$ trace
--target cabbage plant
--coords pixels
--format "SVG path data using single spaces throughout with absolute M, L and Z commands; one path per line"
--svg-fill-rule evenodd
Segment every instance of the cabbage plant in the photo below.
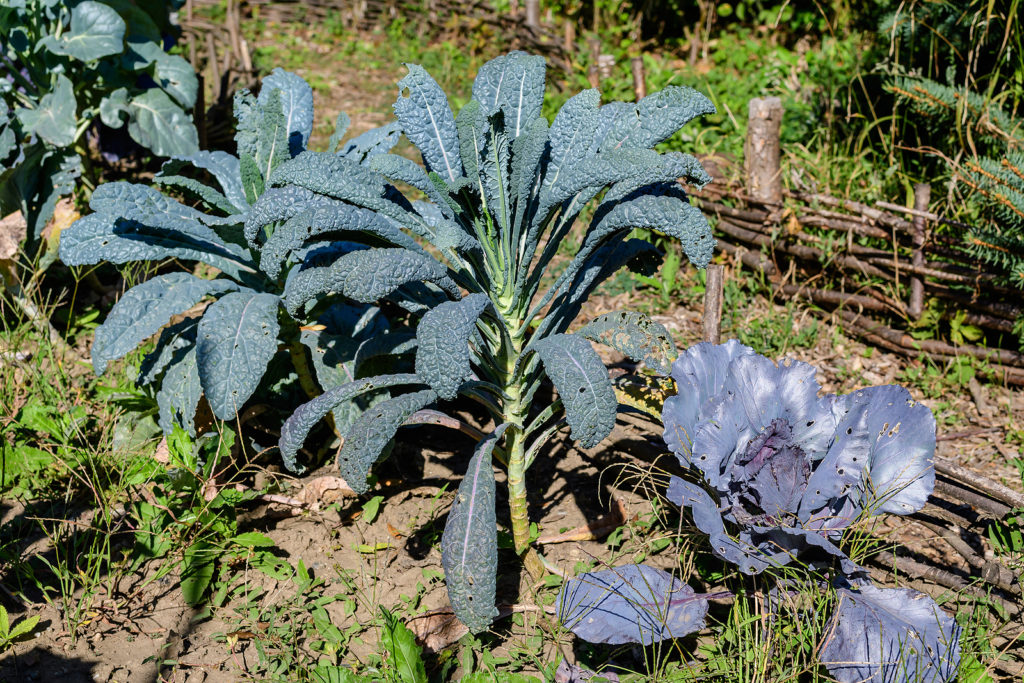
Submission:
M 190 113 L 197 95 L 198 81 L 190 64 L 183 57 L 166 53 L 163 42 L 177 33 L 170 16 L 182 3 L 174 0 L 142 3 L 104 1 L 16 0 L 0 5 L 0 65 L 0 216 L 19 209 L 29 223 L 29 242 L 38 239 L 60 197 L 70 195 L 80 174 L 90 190 L 98 175 L 89 162 L 85 135 L 101 120 L 107 127 L 124 129 L 131 139 L 157 156 L 188 155 L 198 152 L 197 135 Z
M 401 424 L 425 419 L 423 410 L 463 396 L 484 406 L 497 428 L 480 441 L 457 495 L 441 543 L 449 596 L 458 617 L 474 631 L 488 627 L 494 615 L 497 550 L 494 459 L 506 468 L 514 546 L 532 572 L 543 572 L 538 556 L 530 552 L 526 473 L 563 423 L 582 447 L 594 447 L 612 431 L 618 405 L 611 380 L 590 340 L 601 340 L 654 367 L 667 367 L 675 348 L 665 329 L 637 312 L 606 314 L 574 334 L 567 331 L 595 287 L 626 265 L 638 266 L 659 255 L 649 242 L 628 238 L 634 227 L 654 230 L 679 240 L 692 264 L 706 265 L 715 244 L 706 220 L 689 202 L 678 179 L 700 186 L 710 179 L 693 156 L 652 150 L 693 118 L 714 111 L 708 99 L 693 89 L 673 86 L 634 103 L 614 102 L 602 105 L 596 89 L 571 97 L 550 123 L 540 114 L 545 86 L 544 59 L 515 51 L 484 64 L 475 78 L 470 102 L 454 116 L 444 92 L 421 66 L 409 65 L 393 109 L 404 134 L 420 153 L 424 166 L 397 155 L 378 155 L 367 167 L 330 153 L 306 152 L 280 166 L 245 224 L 245 238 L 281 263 L 300 263 L 301 251 L 317 244 L 360 243 L 331 261 L 305 262 L 290 272 L 282 297 L 291 313 L 314 312 L 337 296 L 367 304 L 385 299 L 406 309 L 415 328 L 415 337 L 383 335 L 357 353 L 357 362 L 393 352 L 411 358 L 403 373 L 369 375 L 357 367 L 360 377 L 300 407 L 282 428 L 280 448 L 288 468 L 299 469 L 295 455 L 310 431 L 326 414 L 360 396 L 380 397 L 345 433 L 337 464 L 350 486 L 360 493 L 369 489 L 367 478 Z M 547 381 L 558 391 L 554 403 L 538 397 Z M 573 255 L 556 268 L 556 254 L 566 247 Z M 570 230 L 581 220 L 582 239 L 575 243 Z M 357 230 L 372 223 L 374 241 Z
M 167 434 L 178 424 L 194 435 L 194 420 L 200 399 L 204 396 L 216 418 L 230 421 L 261 387 L 277 404 L 286 384 L 298 382 L 311 397 L 330 387 L 348 381 L 357 344 L 389 328 L 375 307 L 340 303 L 321 311 L 315 320 L 296 319 L 286 313 L 282 300 L 287 270 L 267 267 L 267 256 L 242 238 L 245 222 L 257 210 L 252 207 L 285 163 L 305 150 L 313 124 L 313 93 L 301 77 L 278 69 L 264 79 L 258 98 L 243 90 L 235 98 L 237 157 L 226 152 L 200 152 L 166 161 L 152 186 L 119 182 L 102 184 L 91 195 L 91 214 L 79 219 L 62 234 L 59 257 L 69 266 L 168 260 L 200 264 L 215 277 L 202 277 L 187 270 L 163 272 L 126 291 L 96 331 L 91 351 L 94 370 L 101 375 L 107 366 L 159 331 L 155 349 L 142 360 L 137 383 L 158 386 L 159 424 Z M 391 148 L 399 137 L 393 126 L 364 133 L 336 153 L 356 166 Z M 336 148 L 348 120 L 342 115 L 332 143 Z M 191 311 L 184 319 L 168 325 L 172 317 Z
M 689 511 L 697 528 L 707 536 L 713 553 L 751 575 L 793 564 L 833 589 L 835 608 L 819 656 L 834 678 L 842 683 L 951 681 L 955 678 L 959 660 L 959 626 L 930 597 L 915 590 L 875 588 L 864 569 L 851 560 L 837 544 L 844 530 L 860 517 L 884 513 L 909 514 L 922 508 L 934 487 L 935 421 L 929 408 L 913 401 L 905 388 L 896 386 L 869 387 L 846 395 L 821 395 L 813 366 L 795 360 L 777 364 L 734 340 L 719 345 L 704 343 L 689 348 L 671 366 L 678 393 L 666 400 L 662 414 L 666 442 L 683 466 L 694 472 L 700 484 L 672 476 L 666 498 Z M 584 639 L 613 630 L 620 642 L 650 642 L 650 638 L 679 637 L 699 628 L 703 622 L 688 617 L 700 608 L 700 596 L 684 585 L 665 590 L 645 602 L 644 617 L 609 620 L 602 606 L 609 592 L 629 595 L 641 590 L 635 570 L 627 567 L 571 579 L 563 592 L 559 608 L 560 620 Z M 610 573 L 620 579 L 612 588 L 601 590 Z M 671 633 L 659 632 L 655 626 L 674 627 Z

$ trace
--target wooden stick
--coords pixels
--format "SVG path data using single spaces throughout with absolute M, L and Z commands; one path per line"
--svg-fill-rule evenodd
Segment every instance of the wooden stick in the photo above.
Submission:
M 924 266 L 925 261 L 923 248 L 925 241 L 925 219 L 919 215 L 914 215 L 913 222 L 914 227 L 912 265 L 919 268 Z M 924 292 L 923 281 L 919 273 L 911 276 L 911 288 L 908 309 L 911 316 L 916 320 L 920 318 L 923 308 L 923 298 Z M 927 209 L 930 197 L 930 184 L 919 183 L 914 186 L 915 210 L 922 211 Z
M 1000 483 L 987 478 L 937 455 L 934 460 L 935 471 L 947 476 L 956 481 L 985 494 L 1013 508 L 1024 509 L 1024 495 Z
M 748 104 L 748 127 L 744 153 L 745 157 L 746 186 L 749 194 L 761 203 L 773 205 L 781 204 L 783 191 L 780 161 L 780 136 L 781 124 L 784 111 L 780 97 L 752 98 Z
M 706 287 L 704 299 L 703 334 L 704 341 L 719 345 L 721 338 L 721 324 L 723 289 L 723 269 L 721 265 L 709 264 L 706 270 Z
M 635 97 L 637 101 L 646 96 L 647 92 L 643 60 L 641 56 L 635 56 L 631 58 L 631 67 Z

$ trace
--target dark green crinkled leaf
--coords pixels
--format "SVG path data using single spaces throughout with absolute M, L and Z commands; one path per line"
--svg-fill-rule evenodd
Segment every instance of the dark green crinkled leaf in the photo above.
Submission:
M 247 154 L 243 153 L 240 159 L 240 167 L 239 172 L 243 193 L 247 204 L 251 205 L 255 203 L 263 193 L 265 188 L 265 181 L 262 172 L 254 159 Z
M 497 527 L 495 507 L 496 485 L 492 462 L 492 453 L 508 424 L 501 425 L 479 443 L 454 499 L 441 541 L 442 560 L 449 599 L 456 616 L 474 633 L 486 630 L 499 613 L 495 605 L 497 564 Z
M 613 121 L 605 137 L 599 140 L 601 151 L 631 147 L 649 149 L 666 140 L 691 120 L 701 115 L 715 113 L 716 109 L 709 99 L 698 91 L 688 87 L 670 85 L 659 91 L 645 97 L 635 104 L 629 103 L 614 103 L 622 106 L 611 108 L 607 105 L 602 108 L 602 115 L 607 107 L 614 112 Z
M 264 180 L 269 182 L 275 169 L 291 157 L 287 119 L 283 107 L 282 92 L 278 89 L 270 89 L 268 97 L 264 98 L 262 92 L 258 103 L 262 116 L 262 122 L 260 126 L 257 153 L 254 158 Z
M 164 164 L 162 172 L 169 172 L 176 173 L 190 164 L 194 167 L 208 171 L 216 179 L 222 190 L 225 197 L 241 212 L 245 211 L 248 206 L 242 184 L 239 159 L 223 151 L 208 151 L 203 150 L 186 157 L 176 157 Z
M 610 434 L 614 426 L 617 407 L 617 402 L 607 370 L 588 340 L 576 335 L 556 334 L 538 341 L 532 345 L 543 362 L 545 372 L 552 381 L 562 401 L 573 438 L 579 441 L 584 448 L 592 448 Z
M 329 153 L 336 153 L 338 146 L 348 129 L 351 123 L 350 117 L 344 112 L 340 112 L 336 118 L 335 129 L 330 138 L 328 144 L 326 151 Z
M 247 215 L 243 235 L 252 249 L 257 247 L 257 238 L 266 227 L 272 223 L 289 219 L 300 212 L 308 209 L 315 205 L 324 205 L 330 203 L 329 199 L 316 195 L 311 191 L 301 187 L 288 186 L 270 188 L 261 194 Z
M 224 296 L 207 308 L 199 325 L 197 335 L 198 366 L 203 388 L 214 415 L 221 420 L 231 420 L 255 390 L 264 374 L 270 360 L 277 351 L 279 326 L 277 318 L 279 298 L 271 293 L 233 292 Z
M 78 220 L 62 233 L 59 247 L 61 260 L 68 266 L 90 265 L 104 261 L 115 264 L 172 258 L 204 262 L 236 278 L 244 272 L 255 272 L 254 268 L 221 245 L 210 243 L 188 234 L 163 228 L 144 225 L 136 221 L 123 219 L 104 213 L 93 213 Z
M 298 407 L 282 426 L 279 446 L 285 466 L 291 471 L 300 473 L 304 470 L 298 466 L 295 458 L 311 429 L 329 413 L 340 405 L 357 397 L 375 391 L 401 385 L 422 385 L 422 381 L 414 374 L 397 374 L 365 378 L 330 390 L 310 401 Z
M 57 76 L 57 83 L 54 89 L 42 97 L 34 109 L 16 108 L 16 116 L 26 131 L 37 135 L 50 144 L 57 147 L 66 147 L 74 143 L 77 124 L 75 113 L 77 105 L 71 81 L 62 74 Z
M 286 284 L 284 298 L 288 311 L 295 315 L 306 302 L 317 296 L 332 291 L 336 291 L 353 300 L 365 303 L 373 303 L 387 296 L 406 283 L 424 281 L 433 282 L 443 287 L 454 296 L 458 296 L 458 289 L 450 279 L 445 266 L 432 257 L 400 248 L 378 248 L 351 252 L 342 256 L 329 266 L 305 268 L 291 274 Z
M 666 376 L 671 373 L 671 363 L 678 354 L 669 331 L 661 324 L 641 313 L 629 311 L 621 311 L 602 315 L 592 321 L 579 330 L 577 334 L 593 341 L 602 343 L 620 352 L 635 361 L 642 361 L 650 368 Z
M 235 93 L 233 100 L 233 113 L 236 124 L 235 140 L 237 149 L 236 154 L 240 159 L 245 153 L 254 158 L 258 155 L 260 127 L 262 123 L 262 115 L 255 96 L 247 89 L 241 89 Z
M 337 154 L 357 163 L 364 163 L 377 156 L 388 153 L 398 142 L 401 136 L 401 127 L 395 121 L 368 131 L 345 142 Z
M 41 41 L 41 45 L 57 55 L 67 55 L 86 62 L 121 53 L 124 49 L 125 22 L 114 9 L 102 3 L 87 0 L 76 5 L 71 11 L 70 27 L 59 36 L 48 36 Z
M 431 388 L 402 395 L 377 404 L 361 415 L 350 427 L 338 457 L 338 463 L 340 474 L 356 493 L 366 493 L 369 489 L 367 478 L 371 468 L 378 459 L 398 429 L 412 414 L 437 400 L 437 394 Z
M 195 436 L 194 420 L 197 407 L 202 394 L 202 388 L 197 365 L 196 346 L 190 346 L 174 353 L 169 366 L 163 377 L 157 397 L 159 412 L 158 424 L 165 434 L 170 434 L 176 424 L 188 431 L 190 435 Z
M 476 328 L 476 320 L 490 303 L 488 295 L 476 293 L 468 295 L 460 300 L 442 303 L 422 316 L 417 328 L 417 352 L 415 362 L 416 373 L 444 400 L 454 399 L 461 384 L 472 377 L 469 343 Z
M 600 94 L 595 88 L 581 92 L 569 99 L 556 115 L 549 132 L 550 146 L 550 157 L 545 169 L 544 186 L 550 186 L 557 182 L 562 173 L 568 171 L 587 156 L 587 151 L 598 125 L 599 114 Z
M 375 208 L 381 202 L 385 189 L 383 179 L 372 170 L 342 156 L 318 152 L 306 151 L 277 168 L 273 180 L 275 185 L 294 185 L 316 193 L 347 201 L 369 208 Z
M 419 65 L 407 64 L 410 73 L 397 83 L 400 94 L 394 105 L 395 114 L 405 134 L 420 151 L 428 170 L 434 170 L 450 183 L 462 176 L 462 165 L 459 153 L 459 142 L 454 119 L 446 95 L 433 78 Z M 407 91 L 409 96 L 401 95 Z
M 199 317 L 185 319 L 167 326 L 162 329 L 156 343 L 154 350 L 145 356 L 141 363 L 136 381 L 136 385 L 143 386 L 151 384 L 164 371 L 176 352 L 195 343 L 195 336 Z
M 200 199 L 208 208 L 230 215 L 238 213 L 238 208 L 229 201 L 222 193 L 195 179 L 185 176 L 173 174 L 168 162 L 163 168 L 161 172 L 154 177 L 154 183 L 168 187 L 176 188 L 188 198 L 192 197 Z
M 361 343 L 355 355 L 354 362 L 356 372 L 360 373 L 364 365 L 372 359 L 384 356 L 399 356 L 413 352 L 417 348 L 416 334 L 407 332 L 391 332 L 374 336 Z
M 124 356 L 166 324 L 172 316 L 184 312 L 209 295 L 218 294 L 238 289 L 237 285 L 227 280 L 205 280 L 184 272 L 178 272 L 157 276 L 128 290 L 111 310 L 104 323 L 97 328 L 92 347 L 92 359 L 94 371 L 102 375 L 108 362 Z
M 272 233 L 261 250 L 260 266 L 270 278 L 277 278 L 285 261 L 291 253 L 300 248 L 310 238 L 326 233 L 337 232 L 352 232 L 375 236 L 392 244 L 417 252 L 423 251 L 416 241 L 398 228 L 390 221 L 376 212 L 349 204 L 333 201 L 327 203 L 318 203 L 292 217 Z

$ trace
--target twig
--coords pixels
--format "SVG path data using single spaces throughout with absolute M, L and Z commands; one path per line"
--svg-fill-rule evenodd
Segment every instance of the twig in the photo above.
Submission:
M 960 482 L 1001 502 L 1013 508 L 1024 509 L 1024 495 L 1002 484 L 975 473 L 942 457 L 934 457 L 934 464 L 936 471 L 960 483 Z
M 716 344 L 720 344 L 721 334 L 721 325 L 723 290 L 723 266 L 712 264 L 707 266 L 706 273 L 706 285 L 704 301 L 703 332 L 704 341 Z

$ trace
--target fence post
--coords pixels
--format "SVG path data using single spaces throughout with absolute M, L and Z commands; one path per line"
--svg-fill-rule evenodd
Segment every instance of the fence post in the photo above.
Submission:
M 631 58 L 631 66 L 633 82 L 636 99 L 638 101 L 647 95 L 644 67 L 642 56 L 635 56 Z
M 748 105 L 748 127 L 745 148 L 745 162 L 747 194 L 757 201 L 766 204 L 782 204 L 782 182 L 780 162 L 780 133 L 783 109 L 780 97 L 752 98 Z
M 540 22 L 540 11 L 539 0 L 525 0 L 526 16 L 526 25 L 534 29 L 539 28 Z
M 715 344 L 719 344 L 721 339 L 721 325 L 723 290 L 723 265 L 709 264 L 706 270 L 706 287 L 704 299 L 703 332 L 703 340 Z
M 916 267 L 923 267 L 925 262 L 924 251 L 926 220 L 922 215 L 915 215 L 912 222 L 913 228 L 913 243 L 912 264 Z M 923 310 L 923 281 L 921 276 L 914 274 L 911 278 L 910 297 L 908 310 L 911 317 L 916 320 L 920 318 Z M 919 183 L 914 185 L 914 207 L 917 211 L 926 212 L 930 201 L 930 185 L 926 183 Z

